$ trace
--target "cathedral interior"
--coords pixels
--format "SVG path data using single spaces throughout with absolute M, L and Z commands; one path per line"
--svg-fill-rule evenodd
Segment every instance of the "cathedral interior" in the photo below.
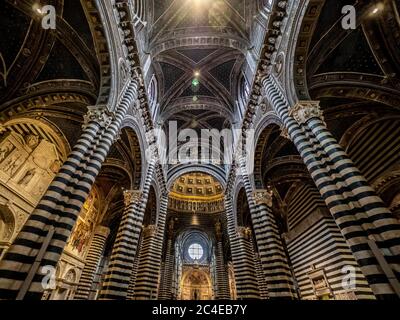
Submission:
M 399 299 L 400 288 L 400 0 L 19 0 L 0 0 L 0 300 L 236 300 L 251 299 L 334 300 Z M 187 138 L 194 133 L 200 135 L 200 146 Z M 351 26 L 351 11 L 342 11 L 345 6 L 353 8 L 356 18 Z M 208 143 L 216 136 L 217 143 L 210 147 Z M 212 136 L 203 138 L 203 132 L 213 132 Z

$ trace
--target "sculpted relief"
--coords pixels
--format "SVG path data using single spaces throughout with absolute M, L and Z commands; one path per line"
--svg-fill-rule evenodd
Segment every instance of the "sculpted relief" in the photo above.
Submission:
M 9 132 L 0 137 L 0 181 L 9 188 L 13 189 L 14 192 L 26 199 L 33 205 L 37 203 L 49 185 L 60 166 L 61 162 L 55 145 L 35 135 L 29 135 L 23 136 L 14 132 Z

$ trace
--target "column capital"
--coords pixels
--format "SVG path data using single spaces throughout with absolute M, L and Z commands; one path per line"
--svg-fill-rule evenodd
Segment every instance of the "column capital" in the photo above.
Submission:
M 106 238 L 107 238 L 110 232 L 110 228 L 109 228 L 105 226 L 100 225 L 96 226 L 95 230 L 95 234 L 101 235 L 105 237 Z
M 238 228 L 237 226 L 237 235 L 242 238 L 244 238 L 248 240 L 250 239 L 251 233 L 251 229 L 248 227 L 239 226 Z
M 96 105 L 92 106 L 87 106 L 88 111 L 87 112 L 84 116 L 84 121 L 83 128 L 84 130 L 87 126 L 89 122 L 94 121 L 98 123 L 101 127 L 107 128 L 111 123 L 113 119 L 112 115 L 108 110 L 107 106 L 103 105 Z
M 124 202 L 125 206 L 128 206 L 133 203 L 138 203 L 140 200 L 142 195 L 142 191 L 138 190 L 126 190 L 123 192 L 124 198 Z
M 153 236 L 156 232 L 157 230 L 157 226 L 153 224 L 153 225 L 144 226 L 143 229 L 143 235 L 147 237 L 149 236 Z
M 264 189 L 258 189 L 253 192 L 253 198 L 254 200 L 257 205 L 262 204 L 264 204 L 268 206 L 268 207 L 272 207 L 272 193 L 270 190 Z
M 318 101 L 309 101 L 303 100 L 305 101 L 300 101 L 294 106 L 289 110 L 289 115 L 293 117 L 299 124 L 303 124 L 305 123 L 312 118 L 319 118 L 323 121 L 324 119 L 322 110 L 320 108 L 320 102 Z

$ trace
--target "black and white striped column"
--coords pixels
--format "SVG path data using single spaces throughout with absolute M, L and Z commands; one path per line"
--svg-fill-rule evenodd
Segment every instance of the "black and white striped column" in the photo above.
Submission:
M 270 299 L 279 298 L 293 299 L 296 297 L 292 276 L 286 255 L 277 225 L 276 220 L 272 212 L 272 196 L 270 192 L 266 190 L 255 190 L 254 192 L 247 173 L 247 165 L 246 160 L 243 156 L 239 161 L 253 225 L 258 252 Z
M 113 248 L 110 261 L 101 292 L 100 299 L 127 299 L 128 290 L 135 258 L 137 252 L 139 239 L 142 228 L 143 220 L 148 198 L 148 196 L 155 169 L 155 161 L 151 161 L 149 165 L 146 175 L 145 183 L 142 191 L 134 190 L 124 191 L 125 203 L 125 208 Z
M 280 298 L 295 299 L 296 295 L 292 276 L 277 224 L 271 208 L 272 206 L 272 196 L 268 190 L 257 190 L 253 192 L 252 199 L 249 199 L 249 204 L 258 251 L 261 264 L 268 290 L 269 299 Z
M 133 300 L 134 298 L 134 290 L 136 282 L 137 272 L 140 259 L 140 256 L 142 245 L 143 236 L 141 235 L 139 242 L 137 253 L 134 259 L 134 262 L 132 270 L 131 275 L 130 281 L 128 289 L 127 300 Z
M 297 148 L 313 179 L 343 235 L 346 240 L 370 286 L 377 298 L 383 298 L 400 295 L 399 283 L 400 273 L 400 224 L 390 216 L 390 212 L 384 206 L 382 201 L 376 194 L 326 128 L 321 117 L 321 113 L 314 102 L 304 102 L 290 108 L 286 98 L 273 76 L 268 76 L 263 81 L 263 86 L 266 92 L 266 96 L 286 127 L 292 140 Z
M 226 268 L 223 249 L 222 234 L 222 227 L 220 222 L 217 222 L 216 227 L 216 233 L 215 231 L 216 237 L 215 258 L 216 264 L 216 285 L 217 289 L 216 295 L 216 299 L 230 299 L 229 281 L 227 268 Z
M 263 269 L 262 268 L 261 260 L 258 251 L 256 244 L 254 242 L 253 237 L 250 237 L 251 244 L 254 252 L 253 258 L 255 267 L 257 280 L 259 289 L 260 296 L 261 297 L 259 298 L 264 300 L 269 299 L 267 283 L 266 282 Z
M 228 193 L 225 197 L 225 208 L 228 224 L 228 234 L 230 243 L 233 267 L 234 267 L 234 274 L 236 286 L 237 299 L 259 299 L 260 295 L 256 273 L 256 269 L 253 258 L 254 252 L 252 248 L 252 243 L 250 242 L 246 228 L 240 227 L 236 227 L 236 220 L 234 216 L 232 205 L 232 197 Z
M 167 195 L 163 195 L 161 198 L 157 221 L 157 224 L 148 226 L 144 231 L 142 250 L 140 258 L 136 282 L 134 294 L 134 300 L 147 300 L 156 299 L 158 296 L 160 277 L 162 255 L 163 243 L 165 234 L 168 199 Z
M 91 107 L 85 119 L 86 123 L 80 138 L 67 159 L 39 203 L 30 216 L 12 245 L 0 263 L 0 299 L 22 299 L 27 298 L 40 299 L 44 290 L 42 282 L 44 275 L 41 271 L 43 266 L 49 266 L 55 268 L 61 255 L 83 205 L 107 155 L 118 134 L 128 109 L 137 98 L 138 82 L 133 79 L 126 88 L 124 93 L 113 114 L 110 116 L 106 108 L 99 106 Z
M 174 269 L 174 247 L 173 243 L 174 235 L 174 222 L 173 218 L 171 218 L 168 225 L 167 243 L 166 246 L 165 259 L 163 271 L 161 277 L 161 281 L 159 293 L 159 300 L 168 300 L 172 299 L 172 280 Z
M 109 227 L 101 226 L 97 226 L 94 233 L 93 238 L 91 242 L 90 248 L 86 258 L 86 262 L 80 278 L 76 293 L 75 294 L 74 299 L 79 300 L 85 300 L 89 299 L 94 279 L 101 260 L 104 249 L 105 244 L 110 231 Z

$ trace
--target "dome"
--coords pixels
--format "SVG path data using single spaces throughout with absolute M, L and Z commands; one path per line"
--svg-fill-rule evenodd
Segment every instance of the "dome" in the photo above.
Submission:
M 178 178 L 174 183 L 171 189 L 171 196 L 179 198 L 202 199 L 206 199 L 220 198 L 223 192 L 223 188 L 219 182 L 213 177 L 207 174 L 195 172 L 193 173 L 185 174 Z

